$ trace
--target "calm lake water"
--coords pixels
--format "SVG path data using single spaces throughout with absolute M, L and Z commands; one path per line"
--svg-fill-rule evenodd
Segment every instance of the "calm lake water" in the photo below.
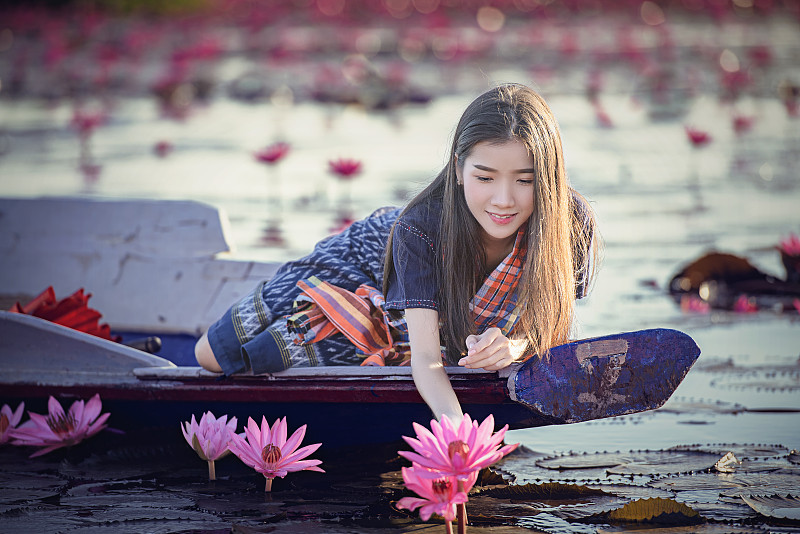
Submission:
M 508 441 L 524 444 L 524 452 L 509 458 L 499 469 L 516 484 L 554 482 L 609 487 L 618 501 L 649 497 L 673 498 L 701 512 L 708 522 L 687 532 L 797 532 L 800 470 L 789 451 L 800 448 L 800 320 L 795 312 L 685 314 L 667 294 L 666 283 L 682 265 L 711 249 L 733 253 L 780 277 L 784 274 L 774 245 L 791 233 L 800 233 L 800 119 L 790 117 L 777 94 L 782 81 L 799 82 L 800 33 L 796 22 L 778 17 L 724 24 L 689 17 L 671 25 L 676 57 L 663 65 L 670 72 L 669 106 L 653 104 L 647 78 L 621 62 L 603 62 L 599 100 L 614 126 L 603 127 L 585 93 L 598 66 L 582 40 L 572 61 L 560 61 L 556 45 L 566 33 L 580 30 L 599 37 L 626 24 L 617 20 L 543 23 L 542 60 L 521 61 L 512 51 L 524 28 L 510 25 L 494 57 L 483 57 L 453 65 L 427 60 L 409 65 L 409 83 L 432 97 L 430 102 L 383 111 L 311 101 L 292 82 L 304 83 L 302 70 L 281 69 L 266 78 L 274 98 L 252 103 L 230 97 L 230 83 L 254 69 L 242 56 L 228 55 L 214 63 L 215 92 L 182 120 L 166 119 L 153 98 L 140 89 L 113 100 L 106 122 L 90 137 L 91 163 L 100 167 L 90 179 L 79 168 L 79 140 L 69 124 L 73 109 L 67 99 L 44 101 L 27 96 L 0 98 L 0 196 L 72 196 L 201 200 L 227 211 L 235 257 L 271 261 L 299 257 L 348 217 L 362 217 L 380 206 L 401 204 L 428 182 L 443 164 L 452 131 L 466 103 L 493 82 L 516 81 L 539 87 L 559 119 L 570 180 L 595 208 L 605 245 L 603 264 L 592 294 L 578 304 L 575 336 L 586 337 L 653 327 L 677 328 L 693 336 L 702 351 L 699 361 L 663 409 L 600 421 L 509 432 Z M 394 449 L 322 453 L 330 474 L 303 473 L 278 484 L 274 496 L 263 497 L 260 478 L 230 458 L 220 463 L 217 484 L 204 482 L 204 465 L 173 435 L 153 443 L 142 436 L 104 435 L 90 444 L 27 463 L 21 450 L 1 449 L 0 531 L 9 532 L 329 532 L 418 531 L 426 528 L 390 506 L 401 489 Z M 514 507 L 509 500 L 475 497 L 474 531 L 612 532 L 624 527 L 578 519 L 620 506 L 619 502 L 536 501 Z M 717 70 L 725 49 L 743 59 L 753 45 L 769 46 L 775 59 L 736 102 L 721 102 Z M 689 463 L 674 465 L 673 446 L 719 457 L 731 450 L 744 462 L 736 480 Z M 750 509 L 734 490 L 746 487 L 761 495 L 792 495 L 793 522 L 767 519 Z M 339 182 L 327 172 L 328 160 L 343 157 L 361 160 L 364 171 L 351 182 Z M 252 153 L 277 140 L 290 142 L 292 152 L 273 169 L 254 161 Z M 604 470 L 602 453 L 628 454 L 625 471 Z M 687 124 L 708 132 L 713 141 L 697 149 L 686 138 Z M 583 462 L 572 470 L 552 469 L 560 454 Z M 737 135 L 732 125 L 736 114 L 754 119 L 750 129 Z M 155 155 L 154 146 L 164 140 L 172 147 L 166 158 Z

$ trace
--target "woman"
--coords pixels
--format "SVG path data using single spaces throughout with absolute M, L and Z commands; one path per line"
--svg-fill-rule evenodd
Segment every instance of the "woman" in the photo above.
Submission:
M 511 83 L 487 91 L 468 106 L 457 125 L 447 165 L 424 191 L 415 197 L 404 210 L 380 210 L 339 235 L 324 239 L 309 256 L 283 266 L 276 275 L 230 309 L 197 344 L 198 363 L 209 369 L 228 373 L 248 370 L 263 372 L 291 366 L 366 362 L 410 363 L 417 388 L 437 418 L 446 415 L 457 422 L 463 414 L 445 371 L 445 363 L 494 371 L 568 341 L 575 298 L 584 295 L 597 246 L 593 246 L 594 218 L 586 202 L 568 185 L 558 125 L 544 100 L 528 87 Z M 377 327 L 365 337 L 351 332 L 348 325 L 365 321 L 340 319 L 341 308 L 324 311 L 327 294 L 366 312 Z M 379 339 L 391 338 L 385 346 Z

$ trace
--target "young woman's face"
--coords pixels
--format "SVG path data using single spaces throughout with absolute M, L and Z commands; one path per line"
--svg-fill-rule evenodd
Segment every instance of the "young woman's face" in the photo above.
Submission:
M 465 198 L 470 211 L 482 228 L 483 245 L 488 248 L 507 247 L 513 244 L 516 233 L 532 214 L 534 206 L 534 172 L 532 158 L 522 141 L 516 139 L 500 144 L 481 142 L 475 145 L 457 175 L 462 182 Z

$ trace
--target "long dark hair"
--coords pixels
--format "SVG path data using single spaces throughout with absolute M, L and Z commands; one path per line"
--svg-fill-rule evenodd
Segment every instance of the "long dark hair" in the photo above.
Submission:
M 590 257 L 597 255 L 597 240 L 593 240 L 594 218 L 588 204 L 570 187 L 565 169 L 559 128 L 550 108 L 536 92 L 521 84 L 506 84 L 491 89 L 474 100 L 465 110 L 456 128 L 447 164 L 429 186 L 412 199 L 403 212 L 436 199 L 441 201 L 440 233 L 437 237 L 438 309 L 448 361 L 454 363 L 465 349 L 465 338 L 476 331 L 469 304 L 485 278 L 487 259 L 482 244 L 479 224 L 468 208 L 462 188 L 457 185 L 456 166 L 462 166 L 477 143 L 485 142 L 501 144 L 516 139 L 524 143 L 532 156 L 534 169 L 534 211 L 527 223 L 528 253 L 517 289 L 517 301 L 521 308 L 519 320 L 510 337 L 528 339 L 528 354 L 545 355 L 551 347 L 568 341 L 573 315 L 574 299 L 588 284 Z M 394 265 L 392 249 L 393 228 L 387 246 L 384 275 L 384 294 Z

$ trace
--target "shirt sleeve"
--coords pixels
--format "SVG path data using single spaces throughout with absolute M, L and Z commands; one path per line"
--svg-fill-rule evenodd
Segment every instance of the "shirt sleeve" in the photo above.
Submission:
M 393 264 L 394 269 L 390 273 L 385 307 L 389 309 L 402 310 L 409 308 L 420 308 L 437 309 L 437 284 L 435 254 L 435 248 L 433 240 L 417 226 L 401 218 L 396 222 L 392 244 Z

